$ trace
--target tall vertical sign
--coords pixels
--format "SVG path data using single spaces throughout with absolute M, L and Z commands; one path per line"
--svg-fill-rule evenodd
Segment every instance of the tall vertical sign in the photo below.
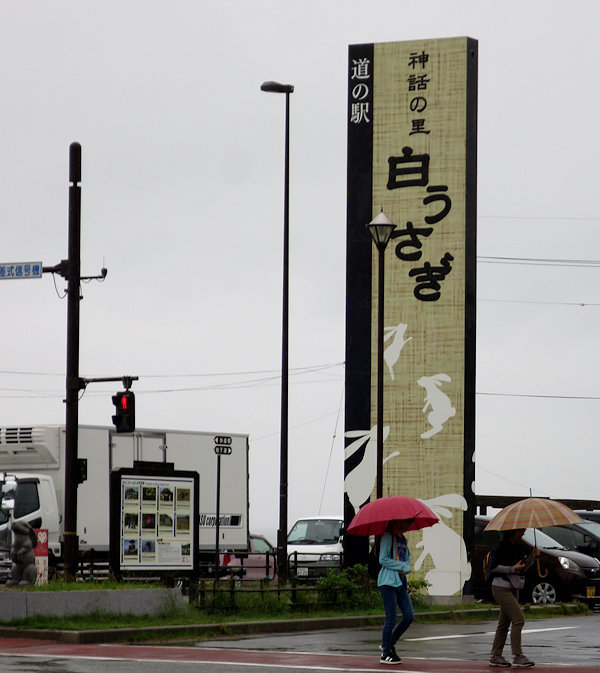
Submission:
M 346 524 L 364 503 L 375 497 L 376 467 L 377 254 L 366 225 L 382 210 L 396 226 L 385 254 L 385 282 L 383 495 L 410 495 L 423 500 L 440 516 L 440 523 L 411 537 L 414 570 L 429 581 L 431 595 L 452 595 L 469 591 L 470 566 L 467 551 L 472 545 L 474 498 L 475 382 L 477 42 L 469 37 L 350 46 L 348 66 L 348 182 L 345 462 L 345 514 Z M 350 561 L 362 560 L 366 548 L 347 538 Z

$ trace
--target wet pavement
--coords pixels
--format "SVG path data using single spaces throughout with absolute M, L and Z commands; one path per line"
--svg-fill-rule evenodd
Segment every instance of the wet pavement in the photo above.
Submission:
M 536 663 L 549 665 L 595 667 L 600 671 L 600 615 L 595 614 L 590 616 L 557 618 L 527 621 L 523 630 L 523 648 L 526 655 Z M 292 633 L 220 638 L 198 643 L 197 647 L 284 652 L 361 655 L 371 656 L 376 664 L 378 659 L 381 627 L 367 627 L 349 628 Z M 496 620 L 487 620 L 478 623 L 462 624 L 413 624 L 398 644 L 396 649 L 400 657 L 413 659 L 444 659 L 487 662 L 496 626 Z M 504 653 L 507 659 L 510 654 L 510 644 L 508 640 Z
M 403 662 L 398 666 L 386 666 L 379 663 L 380 628 L 371 626 L 327 629 L 266 635 L 227 637 L 198 642 L 128 645 L 113 643 L 98 644 L 61 642 L 20 637 L 0 638 L 0 673 L 165 673 L 186 673 L 191 670 L 201 673 L 291 673 L 310 670 L 314 672 L 369 673 L 392 669 L 406 673 L 489 673 L 488 658 L 496 622 L 490 619 L 473 624 L 413 624 L 397 648 Z M 523 635 L 526 654 L 536 662 L 536 672 L 600 673 L 600 614 L 591 616 L 533 620 L 526 624 Z

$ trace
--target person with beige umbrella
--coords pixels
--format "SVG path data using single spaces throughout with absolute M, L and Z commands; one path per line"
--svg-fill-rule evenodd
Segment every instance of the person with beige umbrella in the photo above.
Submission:
M 489 566 L 492 578 L 492 593 L 500 608 L 500 613 L 489 661 L 490 667 L 510 667 L 511 663 L 502 656 L 510 626 L 513 659 L 512 666 L 516 668 L 527 668 L 535 666 L 534 662 L 523 654 L 521 636 L 525 620 L 519 602 L 519 590 L 523 588 L 525 580 L 523 573 L 531 567 L 541 552 L 535 547 L 529 556 L 521 541 L 526 528 L 540 528 L 549 524 L 561 525 L 575 522 L 579 517 L 562 503 L 547 499 L 530 497 L 513 503 L 502 510 L 488 523 L 485 530 L 496 530 L 503 531 L 503 538 L 492 550 Z

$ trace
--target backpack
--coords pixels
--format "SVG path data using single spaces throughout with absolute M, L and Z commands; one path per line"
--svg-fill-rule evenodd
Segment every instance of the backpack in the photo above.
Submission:
M 495 566 L 492 566 L 493 556 L 494 549 L 490 549 L 485 555 L 483 559 L 483 573 L 485 581 L 487 582 L 491 581 L 492 577 L 492 568 Z

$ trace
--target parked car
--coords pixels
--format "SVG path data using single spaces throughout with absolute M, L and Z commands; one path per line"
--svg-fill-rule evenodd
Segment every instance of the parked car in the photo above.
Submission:
M 271 581 L 277 579 L 276 566 L 276 550 L 264 536 L 249 534 L 249 552 L 227 552 L 221 555 L 221 565 L 224 572 L 223 577 L 233 577 L 237 579 Z
M 343 548 L 342 544 L 344 520 L 342 516 L 318 516 L 316 517 L 306 517 L 298 520 L 289 532 L 287 542 L 287 551 L 290 574 L 300 579 L 315 579 L 327 575 L 330 570 L 341 571 L 343 560 Z
M 526 529 L 522 543 L 531 550 L 536 545 L 540 550 L 539 565 L 535 563 L 525 574 L 526 581 L 524 589 L 520 593 L 521 602 L 542 603 L 553 603 L 557 601 L 575 599 L 586 603 L 591 607 L 600 606 L 600 562 L 593 557 L 568 549 L 541 530 Z M 491 517 L 475 516 L 475 546 L 472 567 L 473 590 L 476 598 L 488 600 L 492 599 L 491 582 L 485 580 L 483 573 L 483 560 L 486 554 L 503 537 L 500 531 L 483 531 Z
M 600 523 L 600 510 L 574 510 L 580 517 L 586 520 L 595 521 Z
M 560 526 L 552 526 L 544 527 L 542 530 L 566 547 L 594 557 L 600 561 L 600 523 L 591 520 L 575 524 Z

